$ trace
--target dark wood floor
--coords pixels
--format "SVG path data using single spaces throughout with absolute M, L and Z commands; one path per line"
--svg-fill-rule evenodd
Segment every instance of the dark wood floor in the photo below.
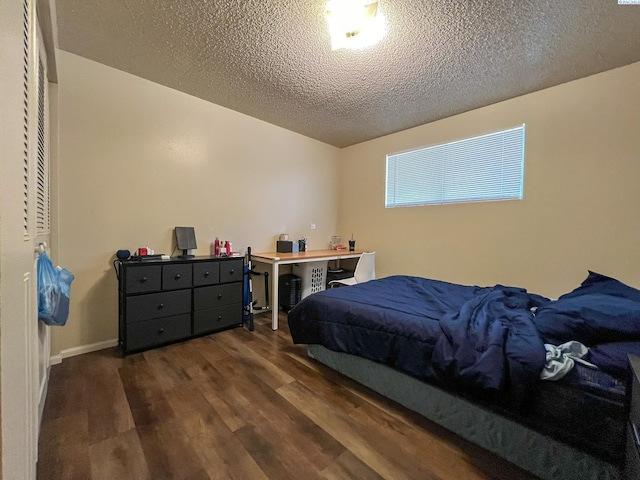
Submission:
M 280 316 L 281 329 L 275 332 L 270 329 L 270 316 L 256 317 L 256 330 L 235 329 L 122 358 L 112 349 L 65 359 L 63 363 L 52 367 L 39 444 L 38 479 L 143 480 L 182 479 L 533 479 L 530 475 L 335 372 L 307 358 L 303 347 L 292 344 L 284 314 Z

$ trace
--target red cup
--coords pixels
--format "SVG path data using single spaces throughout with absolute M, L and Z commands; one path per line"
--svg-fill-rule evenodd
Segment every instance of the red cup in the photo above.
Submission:
M 148 248 L 144 247 L 142 247 L 138 249 L 138 256 L 147 256 L 148 254 Z

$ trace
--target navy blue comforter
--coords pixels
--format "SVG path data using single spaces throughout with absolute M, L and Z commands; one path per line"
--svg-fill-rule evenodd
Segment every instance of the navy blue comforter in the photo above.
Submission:
M 466 286 L 408 276 L 393 276 L 349 287 L 326 290 L 307 297 L 289 313 L 289 326 L 294 343 L 319 344 L 332 350 L 353 354 L 386 364 L 418 378 L 455 382 L 463 386 L 496 390 L 504 390 L 527 384 L 537 379 L 546 361 L 543 341 L 534 324 L 531 308 L 547 304 L 549 300 L 519 288 L 502 286 L 486 287 Z

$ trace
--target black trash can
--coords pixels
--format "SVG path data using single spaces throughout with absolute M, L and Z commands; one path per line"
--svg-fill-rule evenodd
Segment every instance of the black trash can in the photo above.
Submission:
M 279 277 L 278 291 L 279 289 L 278 299 L 280 308 L 286 311 L 291 310 L 301 300 L 302 280 L 299 276 L 292 274 L 284 274 Z

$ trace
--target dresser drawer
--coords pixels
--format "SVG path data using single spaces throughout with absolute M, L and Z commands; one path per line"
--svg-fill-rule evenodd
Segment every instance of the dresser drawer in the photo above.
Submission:
M 238 282 L 243 280 L 244 260 L 243 258 L 233 259 L 234 260 L 224 261 L 220 262 L 220 283 Z
M 240 257 L 211 257 L 173 258 L 167 260 L 149 259 L 142 261 L 125 260 L 120 262 L 118 281 L 118 342 L 123 355 L 190 338 L 196 335 L 242 326 L 243 298 L 244 259 Z
M 156 318 L 177 315 L 186 313 L 187 315 L 191 310 L 191 290 L 181 290 L 177 291 L 134 296 L 126 298 L 126 323 L 133 323 Z
M 226 284 L 207 287 L 202 287 L 194 289 L 194 310 L 197 311 L 237 303 L 242 303 L 243 289 L 237 284 Z
M 127 325 L 127 350 L 134 350 L 142 349 L 161 344 L 175 341 L 189 337 L 191 334 L 191 318 L 190 314 L 184 314 L 182 315 L 167 317 L 145 321 Z
M 236 326 L 242 324 L 242 303 L 232 305 L 228 305 L 221 307 L 198 311 L 194 312 L 193 329 L 194 335 L 218 330 L 232 326 Z
M 166 265 L 162 267 L 162 290 L 172 290 L 184 288 L 188 288 L 192 286 L 192 264 L 179 264 L 177 265 Z
M 159 291 L 161 287 L 161 266 L 130 266 L 126 268 L 126 277 L 125 288 L 127 294 L 136 293 L 141 293 L 155 291 Z
M 193 285 L 198 286 L 213 285 L 219 283 L 220 277 L 220 273 L 219 262 L 200 262 L 193 265 Z

